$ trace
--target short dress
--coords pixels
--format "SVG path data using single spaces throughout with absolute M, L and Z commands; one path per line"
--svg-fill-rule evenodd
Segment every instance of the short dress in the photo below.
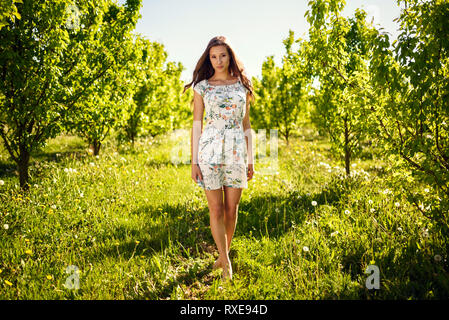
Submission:
M 197 182 L 199 186 L 207 190 L 221 189 L 225 186 L 236 188 L 247 188 L 247 148 L 243 125 L 243 121 L 246 111 L 246 95 L 248 91 L 239 78 L 236 83 L 227 85 L 210 85 L 206 78 L 196 84 L 193 89 L 201 95 L 203 99 L 205 107 L 205 125 L 199 139 L 198 154 L 198 163 L 203 177 L 203 181 L 199 180 Z

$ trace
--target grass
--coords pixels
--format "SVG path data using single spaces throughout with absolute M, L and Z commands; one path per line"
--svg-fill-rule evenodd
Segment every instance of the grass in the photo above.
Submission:
M 45 148 L 33 154 L 30 171 L 32 188 L 26 194 L 20 191 L 15 167 L 4 149 L 0 151 L 0 207 L 0 299 L 423 299 L 446 298 L 449 293 L 449 282 L 446 241 L 431 222 L 405 200 L 404 195 L 394 188 L 394 177 L 388 161 L 379 159 L 376 153 L 365 151 L 365 158 L 354 161 L 351 178 L 346 178 L 340 161 L 332 156 L 326 140 L 306 129 L 287 146 L 280 140 L 278 174 L 266 175 L 258 174 L 265 165 L 256 163 L 256 175 L 243 192 L 239 207 L 238 223 L 231 249 L 234 277 L 233 282 L 221 283 L 219 271 L 210 272 L 217 253 L 210 231 L 207 202 L 203 189 L 195 185 L 190 177 L 190 165 L 184 161 L 190 158 L 189 135 L 180 131 L 155 139 L 142 139 L 136 142 L 134 149 L 129 146 L 116 146 L 112 138 L 104 144 L 98 158 L 91 155 L 79 137 L 63 135 L 49 141 Z M 380 269 L 380 289 L 367 289 L 365 269 L 374 263 Z M 69 266 L 76 266 L 79 273 L 65 273 Z M 79 289 L 73 289 L 75 276 L 79 278 Z

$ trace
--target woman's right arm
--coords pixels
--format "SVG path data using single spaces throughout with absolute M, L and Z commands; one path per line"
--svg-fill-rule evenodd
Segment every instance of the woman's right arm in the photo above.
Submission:
M 194 95 L 194 101 L 193 120 L 193 124 L 191 136 L 191 162 L 192 166 L 198 164 L 198 145 L 199 139 L 201 135 L 203 127 L 203 122 L 204 104 L 202 96 L 197 92 L 193 89 Z

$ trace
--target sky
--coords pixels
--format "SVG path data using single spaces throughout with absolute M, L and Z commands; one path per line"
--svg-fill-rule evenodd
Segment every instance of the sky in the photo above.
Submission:
M 185 83 L 192 81 L 193 71 L 197 62 L 212 37 L 222 35 L 227 38 L 239 59 L 243 62 L 248 76 L 261 78 L 261 69 L 263 61 L 269 56 L 274 56 L 274 60 L 279 67 L 285 51 L 282 41 L 288 36 L 290 30 L 294 31 L 295 39 L 307 36 L 309 25 L 304 15 L 308 8 L 308 0 L 229 0 L 225 1 L 209 0 L 142 0 L 143 4 L 140 11 L 141 17 L 137 23 L 135 32 L 141 34 L 146 38 L 163 44 L 168 56 L 167 61 L 181 62 L 185 69 L 182 73 L 181 78 Z M 346 0 L 346 5 L 342 14 L 347 17 L 353 16 L 356 8 L 362 8 L 367 12 L 370 20 L 374 17 L 374 23 L 391 34 L 390 40 L 396 39 L 398 35 L 398 23 L 392 20 L 400 15 L 400 8 L 395 0 Z M 124 4 L 127 0 L 118 0 L 119 4 Z

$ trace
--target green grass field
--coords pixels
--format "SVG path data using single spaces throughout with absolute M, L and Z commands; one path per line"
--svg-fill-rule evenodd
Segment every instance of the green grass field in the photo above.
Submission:
M 49 141 L 46 147 L 33 155 L 30 170 L 32 188 L 25 194 L 20 191 L 15 167 L 4 149 L 0 153 L 0 225 L 0 299 L 424 299 L 445 298 L 449 296 L 449 279 L 444 241 L 431 222 L 405 201 L 404 196 L 392 187 L 393 173 L 389 170 L 390 164 L 375 157 L 367 149 L 364 158 L 353 162 L 351 178 L 345 178 L 341 162 L 329 152 L 329 145 L 311 130 L 304 130 L 303 134 L 293 139 L 288 147 L 284 142 L 279 142 L 279 174 L 267 175 L 259 174 L 264 164 L 255 163 L 255 177 L 243 192 L 239 207 L 237 228 L 230 252 L 234 273 L 232 282 L 222 283 L 219 271 L 210 272 L 212 265 L 218 255 L 210 232 L 207 202 L 203 189 L 195 185 L 190 177 L 190 164 L 174 164 L 171 157 L 178 146 L 182 146 L 181 159 L 190 159 L 190 134 L 174 134 L 154 139 L 141 139 L 133 146 L 117 146 L 111 138 L 104 144 L 97 159 L 89 153 L 86 144 L 78 137 L 63 135 Z M 366 284 L 368 264 L 378 266 L 380 273 L 380 289 L 367 289 Z M 66 273 L 68 266 L 76 266 L 78 271 Z M 73 288 L 77 276 L 79 288 Z

